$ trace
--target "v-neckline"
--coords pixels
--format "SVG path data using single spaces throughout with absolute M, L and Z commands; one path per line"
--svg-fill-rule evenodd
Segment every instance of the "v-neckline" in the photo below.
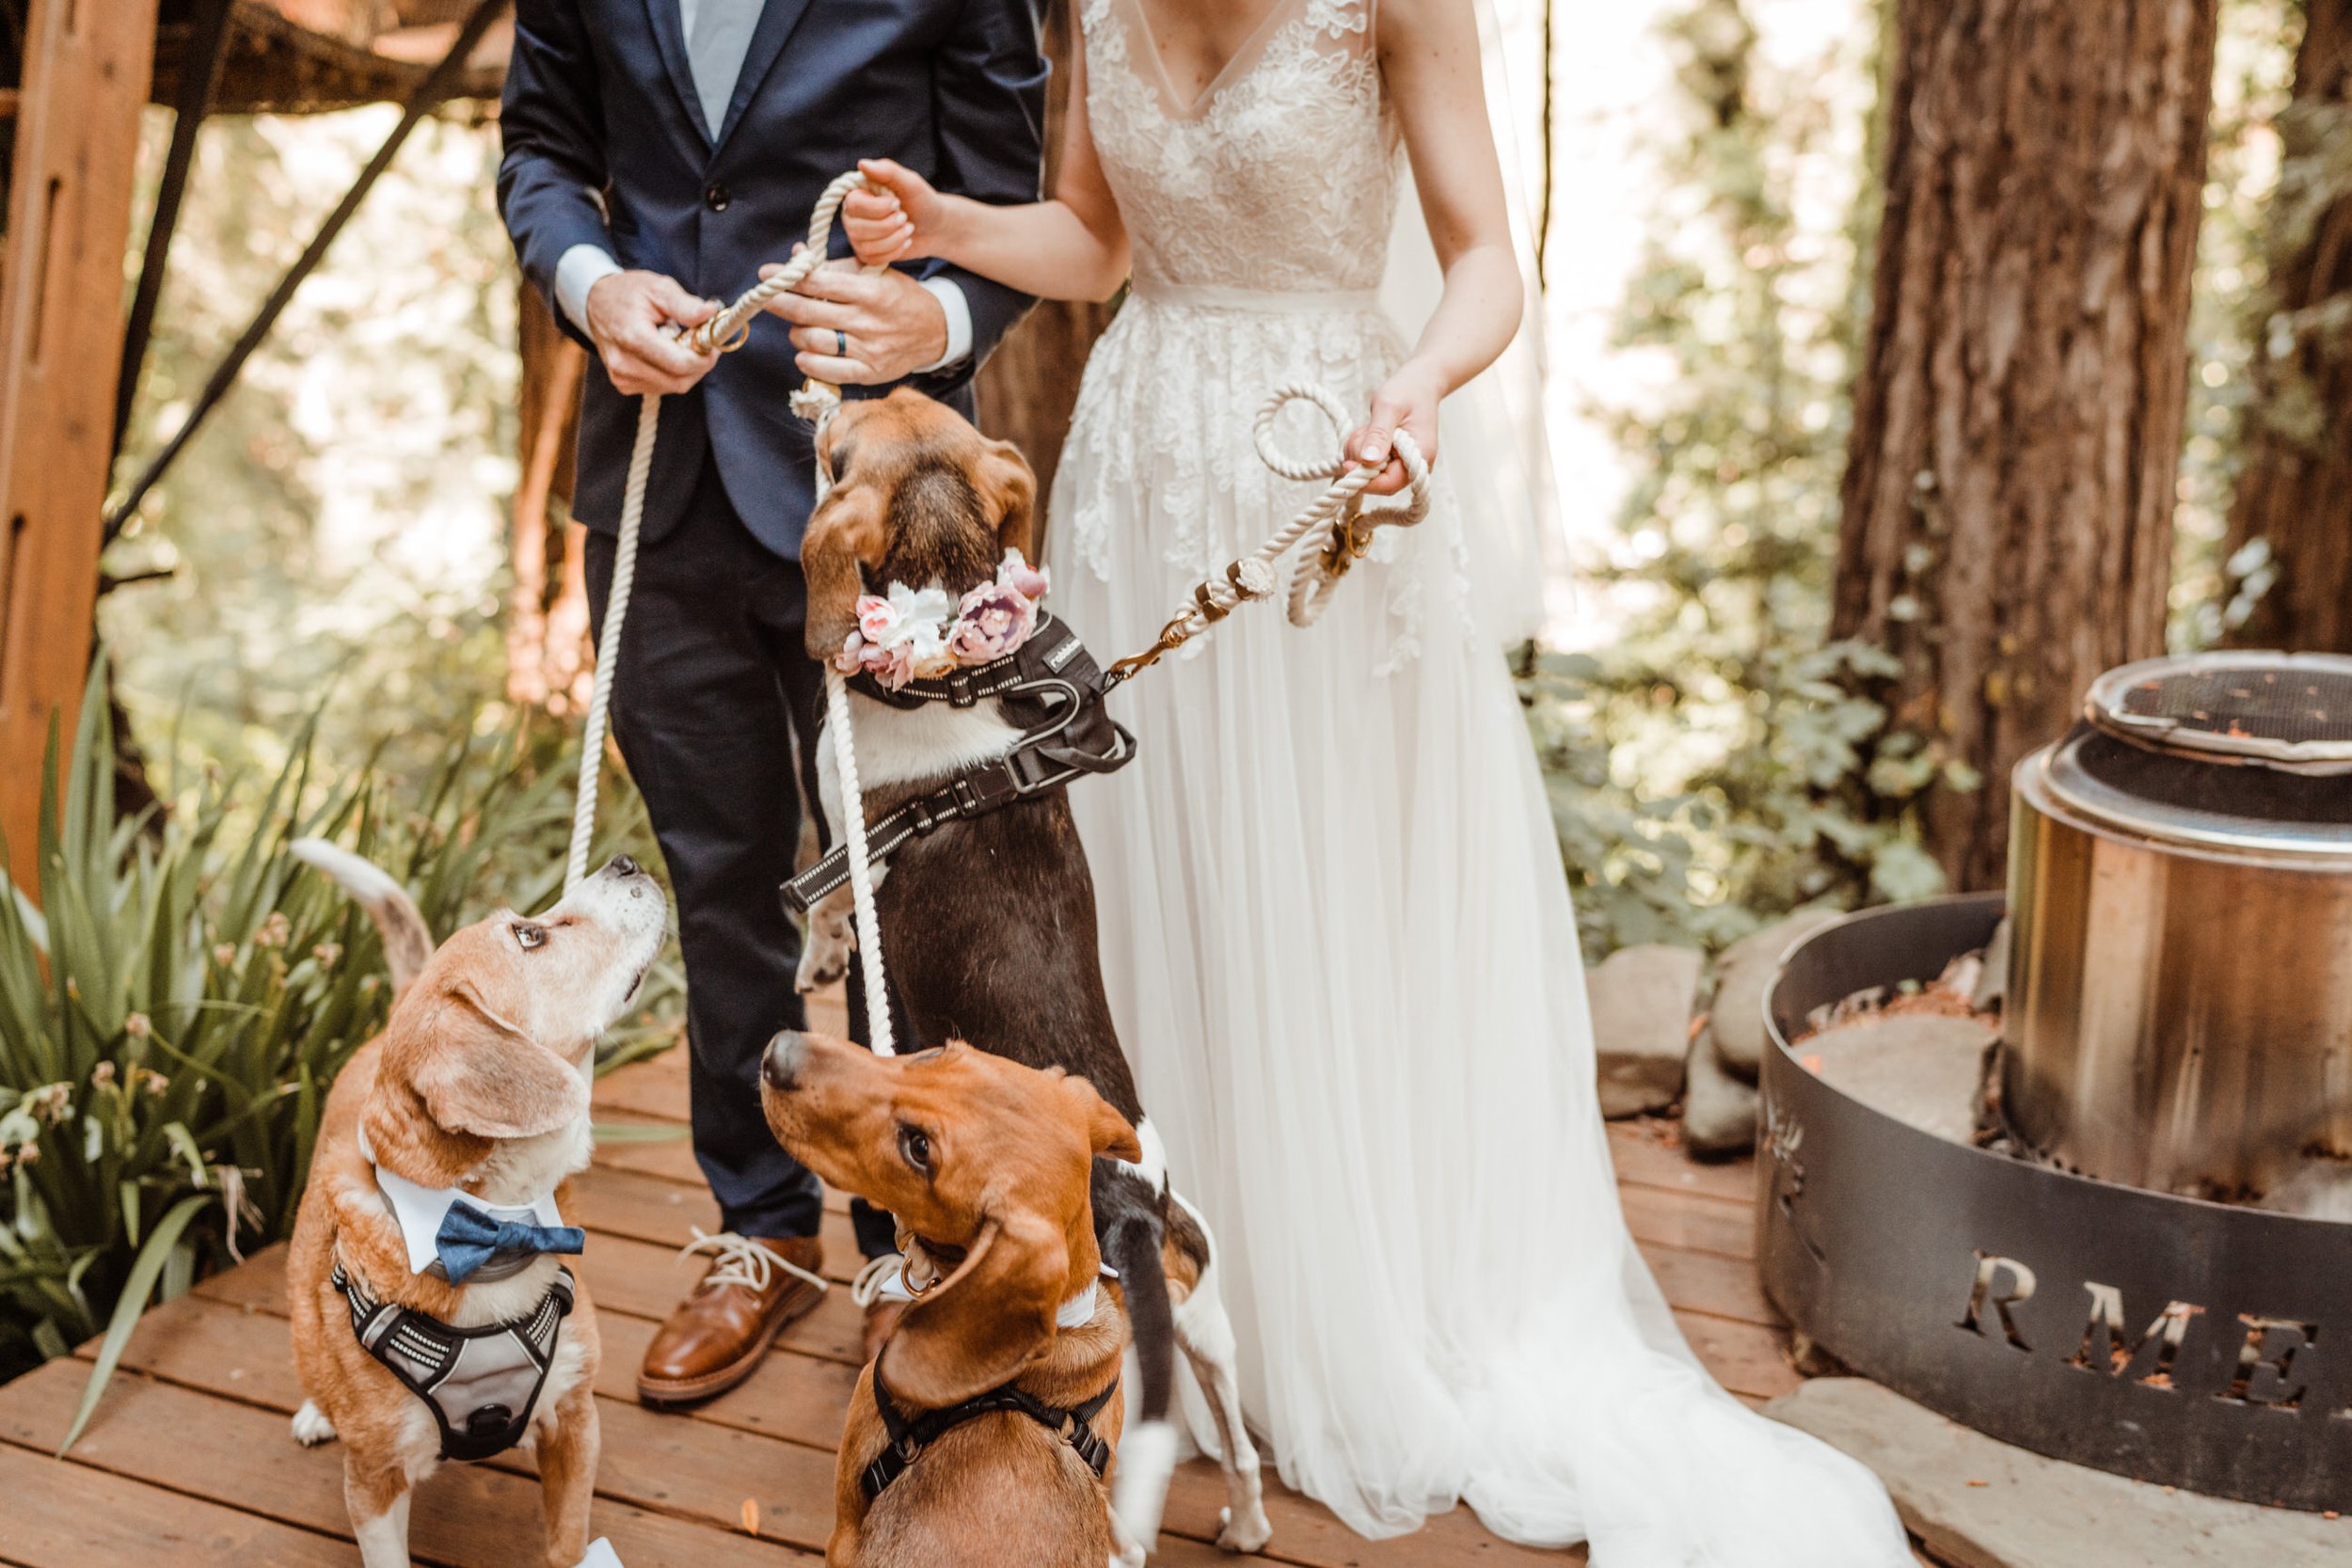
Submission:
M 1298 0 L 1276 0 L 1203 88 L 1187 103 L 1178 89 L 1143 0 L 1124 0 L 1136 25 L 1142 49 L 1149 56 L 1168 110 L 1180 120 L 1195 119 L 1206 111 L 1222 90 L 1255 68 L 1267 41 L 1286 14 L 1296 11 Z

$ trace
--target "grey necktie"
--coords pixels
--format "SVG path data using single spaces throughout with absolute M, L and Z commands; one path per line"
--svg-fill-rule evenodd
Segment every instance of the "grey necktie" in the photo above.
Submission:
M 766 0 L 679 0 L 691 73 L 707 131 L 715 141 L 722 128 Z

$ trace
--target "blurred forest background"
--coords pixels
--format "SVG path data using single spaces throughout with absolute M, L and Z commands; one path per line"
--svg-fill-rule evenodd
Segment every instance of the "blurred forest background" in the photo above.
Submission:
M 1517 663 L 1590 955 L 1645 941 L 1719 947 L 1779 914 L 1998 884 L 2009 765 L 2058 729 L 2088 675 L 2127 657 L 2240 641 L 2351 651 L 2352 322 L 2352 0 L 2184 0 L 1998 8 L 1969 0 L 1639 0 L 1607 9 L 1502 0 L 1510 74 L 1537 76 L 1532 167 L 1564 549 L 1577 584 Z M 0 909 L 0 1377 L 134 1316 L 148 1297 L 284 1230 L 302 1183 L 321 1088 L 384 1014 L 371 932 L 284 852 L 295 832 L 332 832 L 395 867 L 443 930 L 494 900 L 532 907 L 561 862 L 584 631 L 556 474 L 568 389 L 543 309 L 524 299 L 492 201 L 497 126 L 479 99 L 428 116 L 192 446 L 104 551 L 98 624 L 120 705 L 87 704 L 40 844 L 39 885 Z M 211 370 L 400 117 L 382 104 L 304 116 L 219 115 L 204 122 L 147 367 L 115 473 L 118 498 L 185 419 Z M 1065 382 L 1100 314 L 1045 312 L 997 384 Z M 145 119 L 126 298 L 173 131 L 167 109 Z M 677 976 L 664 973 L 613 1051 L 654 1050 L 673 1037 Z M 1054 396 L 986 403 L 983 417 L 1031 442 L 1057 430 Z M 650 856 L 640 808 L 612 778 L 607 844 Z M 381 0 L 369 14 L 452 24 L 455 0 Z M 271 0 L 275 9 L 358 16 L 360 0 Z

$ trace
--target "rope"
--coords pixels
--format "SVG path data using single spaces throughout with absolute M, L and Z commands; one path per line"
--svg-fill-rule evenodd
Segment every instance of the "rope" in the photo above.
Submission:
M 592 845 L 612 691 L 633 578 L 662 397 L 644 395 L 625 489 L 612 588 L 609 594 L 583 736 L 564 887 L 568 895 L 585 875 Z M 851 171 L 837 178 L 823 192 L 812 212 L 807 247 L 771 277 L 757 283 L 708 321 L 684 334 L 687 344 L 699 354 L 734 352 L 747 341 L 750 320 L 775 299 L 793 289 L 826 260 L 834 216 L 850 191 L 863 183 L 863 176 Z M 838 389 L 813 381 L 792 396 L 792 409 L 822 428 L 839 404 Z M 818 499 L 821 500 L 829 480 L 820 470 Z
M 1276 388 L 1258 410 L 1252 434 L 1261 458 L 1277 475 L 1297 482 L 1331 480 L 1327 489 L 1256 549 L 1197 584 L 1152 646 L 1111 666 L 1111 678 L 1123 683 L 1224 618 L 1241 603 L 1272 597 L 1279 584 L 1277 562 L 1295 546 L 1305 545 L 1292 577 L 1287 611 L 1293 625 L 1309 628 L 1319 619 L 1339 581 L 1368 547 L 1376 527 L 1416 525 L 1427 515 L 1431 502 L 1429 467 L 1411 434 L 1400 428 L 1392 436 L 1395 453 L 1407 471 L 1406 503 L 1402 509 L 1375 518 L 1366 515 L 1364 493 L 1386 466 L 1356 463 L 1343 451 L 1333 460 L 1300 460 L 1284 453 L 1276 439 L 1274 427 L 1281 411 L 1294 402 L 1307 402 L 1322 412 L 1338 436 L 1351 428 L 1347 412 L 1328 389 L 1311 383 L 1289 383 Z
M 567 895 L 585 876 L 592 845 L 612 687 L 633 578 L 662 397 L 644 396 L 625 491 L 614 564 L 583 736 L 564 885 Z M 868 1043 L 878 1055 L 894 1055 L 895 1048 L 850 705 L 843 676 L 827 667 L 828 707 L 849 847 L 857 933 L 866 1006 Z M 813 207 L 805 247 L 778 272 L 755 285 L 684 338 L 696 353 L 732 353 L 748 340 L 751 321 L 780 296 L 792 291 L 826 260 L 835 215 L 849 193 L 866 182 L 855 170 L 835 178 Z M 813 379 L 791 396 L 791 412 L 810 421 L 818 441 L 840 405 L 839 388 Z M 833 478 L 821 459 L 817 466 L 815 501 L 823 503 Z

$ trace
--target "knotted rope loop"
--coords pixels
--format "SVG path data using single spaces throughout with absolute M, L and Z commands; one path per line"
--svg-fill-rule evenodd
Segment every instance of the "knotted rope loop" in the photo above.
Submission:
M 1426 516 L 1431 503 L 1430 470 L 1416 442 L 1407 430 L 1394 431 L 1391 443 L 1408 476 L 1405 505 L 1370 514 L 1366 511 L 1365 493 L 1386 466 L 1356 462 L 1343 450 L 1329 459 L 1300 459 L 1283 451 L 1274 430 L 1281 411 L 1293 403 L 1309 403 L 1324 414 L 1336 437 L 1343 439 L 1352 424 L 1346 409 L 1327 388 L 1312 383 L 1289 383 L 1276 388 L 1257 411 L 1252 431 L 1258 453 L 1272 471 L 1294 482 L 1330 481 L 1326 490 L 1257 549 L 1197 584 L 1151 647 L 1115 662 L 1109 673 L 1116 682 L 1130 679 L 1225 617 L 1241 602 L 1272 596 L 1277 585 L 1276 562 L 1303 543 L 1288 598 L 1288 617 L 1296 626 L 1311 626 L 1319 617 L 1338 581 L 1368 548 L 1377 527 L 1415 525 Z

